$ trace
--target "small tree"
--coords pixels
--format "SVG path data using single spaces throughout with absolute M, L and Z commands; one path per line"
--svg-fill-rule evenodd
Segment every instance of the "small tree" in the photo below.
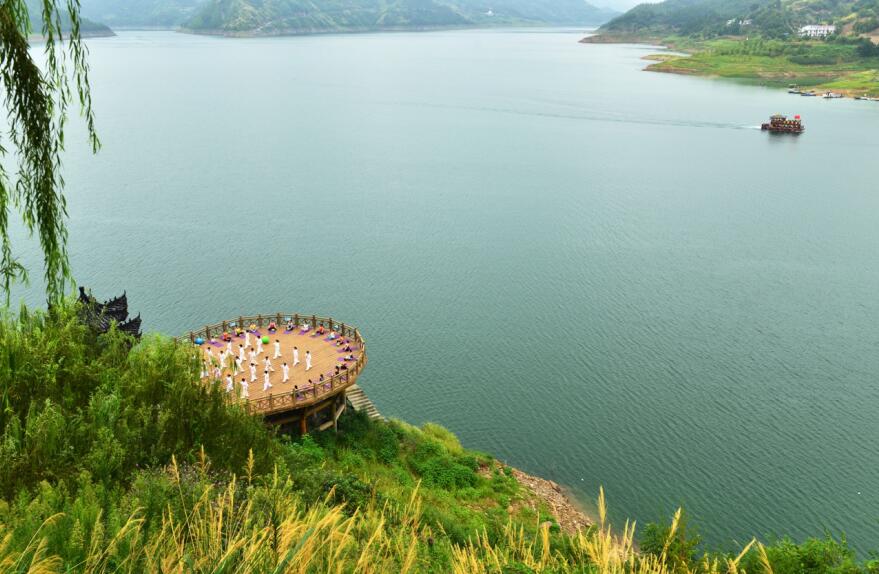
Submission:
M 866 38 L 861 38 L 858 43 L 856 50 L 858 55 L 863 58 L 867 58 L 872 57 L 879 55 L 879 46 L 876 46 L 870 39 Z

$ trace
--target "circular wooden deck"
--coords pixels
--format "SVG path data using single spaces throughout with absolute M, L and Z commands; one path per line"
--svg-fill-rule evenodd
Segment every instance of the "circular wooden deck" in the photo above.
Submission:
M 357 329 L 328 318 L 295 314 L 277 314 L 242 317 L 232 321 L 226 321 L 189 333 L 188 339 L 194 343 L 201 339 L 205 342 L 198 344 L 208 365 L 217 365 L 220 354 L 228 349 L 231 342 L 231 357 L 221 370 L 220 384 L 225 390 L 227 374 L 233 374 L 234 389 L 230 396 L 241 401 L 241 379 L 245 377 L 249 384 L 247 407 L 252 412 L 268 415 L 300 410 L 324 403 L 354 384 L 366 361 L 365 342 Z M 257 337 L 268 336 L 269 342 L 263 344 L 262 353 L 255 357 L 256 377 L 251 381 L 249 350 L 258 350 Z M 244 346 L 247 340 L 242 370 L 234 374 L 234 359 L 239 356 L 239 345 Z M 264 391 L 265 357 L 270 358 L 273 370 L 269 371 L 270 388 Z M 283 383 L 283 366 L 286 361 L 289 368 L 289 380 Z M 284 329 L 288 320 L 294 321 L 297 327 L 291 331 Z M 239 326 L 249 331 L 249 336 L 234 334 Z M 294 366 L 293 354 L 294 346 L 299 352 L 299 363 Z M 311 368 L 306 371 L 306 354 L 311 351 Z M 214 367 L 210 367 L 206 380 L 215 380 Z M 268 327 L 273 320 L 279 328 L 270 333 Z M 230 333 L 231 341 L 223 340 L 223 333 Z M 276 357 L 276 342 L 280 347 L 280 356 Z M 306 332 L 301 329 L 302 324 L 310 327 Z M 322 335 L 317 334 L 320 327 L 325 331 Z M 330 333 L 336 334 L 336 339 L 330 339 Z M 344 340 L 345 344 L 337 345 L 339 340 Z M 353 355 L 353 359 L 345 360 L 348 355 Z M 344 351 L 350 345 L 351 351 Z

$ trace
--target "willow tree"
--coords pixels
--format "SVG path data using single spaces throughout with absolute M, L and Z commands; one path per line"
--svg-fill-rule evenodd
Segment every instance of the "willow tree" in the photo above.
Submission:
M 9 236 L 11 213 L 19 214 L 31 236 L 37 235 L 43 255 L 47 294 L 50 302 L 64 295 L 67 283 L 71 276 L 67 251 L 66 202 L 63 194 L 64 182 L 61 172 L 61 155 L 64 145 L 64 130 L 69 104 L 78 105 L 84 115 L 92 150 L 97 151 L 99 142 L 95 132 L 88 78 L 87 49 L 81 40 L 79 0 L 67 0 L 65 5 L 52 0 L 38 0 L 29 4 L 24 0 L 0 0 L 0 74 L 7 119 L 5 129 L 0 135 L 0 244 L 0 278 L 8 305 L 11 286 L 15 281 L 27 281 L 27 270 L 15 256 Z M 41 35 L 42 49 L 31 49 L 29 42 L 34 33 Z M 32 21 L 41 23 L 33 27 Z

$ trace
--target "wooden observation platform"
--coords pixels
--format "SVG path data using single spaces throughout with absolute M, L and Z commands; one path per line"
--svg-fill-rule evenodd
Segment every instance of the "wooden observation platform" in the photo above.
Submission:
M 205 380 L 216 381 L 225 388 L 228 374 L 233 377 L 234 384 L 230 396 L 245 402 L 249 412 L 262 415 L 268 423 L 282 425 L 297 425 L 303 434 L 312 429 L 336 428 L 338 419 L 346 407 L 346 391 L 355 384 L 367 361 L 365 341 L 356 327 L 329 318 L 312 315 L 278 313 L 271 315 L 241 316 L 235 319 L 206 326 L 178 339 L 187 340 L 201 349 L 205 359 Z M 262 352 L 254 358 L 256 376 L 252 381 L 250 350 L 257 351 L 257 338 L 268 337 L 268 343 L 263 343 Z M 264 390 L 266 356 L 272 361 L 269 379 L 271 387 Z M 241 352 L 239 346 L 244 347 L 244 359 L 240 372 L 234 362 Z M 247 397 L 242 397 L 241 378 L 248 380 Z M 286 361 L 289 369 L 289 381 L 283 382 L 283 366 Z M 310 351 L 312 367 L 306 371 L 306 355 Z M 294 366 L 293 348 L 298 349 L 299 363 Z M 219 356 L 227 352 L 226 360 L 221 364 Z M 280 347 L 280 357 L 276 357 L 276 342 Z M 295 328 L 286 329 L 289 323 Z

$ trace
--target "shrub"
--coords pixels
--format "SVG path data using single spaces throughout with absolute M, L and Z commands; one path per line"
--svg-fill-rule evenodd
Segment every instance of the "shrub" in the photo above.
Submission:
M 694 565 L 701 540 L 700 536 L 692 530 L 688 530 L 688 523 L 686 515 L 683 511 L 679 512 L 668 526 L 652 523 L 646 526 L 640 538 L 640 545 L 643 552 L 659 558 L 665 553 L 666 564 L 673 572 L 688 572 Z
M 858 34 L 867 33 L 879 28 L 879 20 L 874 15 L 865 19 L 860 20 L 855 23 L 853 27 L 853 31 Z
M 0 469 L 0 494 L 9 497 L 22 488 L 31 488 L 43 480 L 55 480 L 87 470 L 96 482 L 127 483 L 137 468 L 167 465 L 175 454 L 181 462 L 194 462 L 202 449 L 216 467 L 230 471 L 241 472 L 252 449 L 258 471 L 271 471 L 277 445 L 260 421 L 246 414 L 240 407 L 228 405 L 221 390 L 204 386 L 197 379 L 197 350 L 162 336 L 149 336 L 138 342 L 115 330 L 97 337 L 79 322 L 76 304 L 67 302 L 46 313 L 22 311 L 17 318 L 6 317 L 0 323 L 0 383 L 6 405 L 0 412 L 0 449 L 4 462 Z
M 837 58 L 828 55 L 816 54 L 805 54 L 790 56 L 789 60 L 794 63 L 802 65 L 832 65 L 837 63 Z
M 783 539 L 766 547 L 766 554 L 774 574 L 857 574 L 864 572 L 856 562 L 855 553 L 848 546 L 844 536 L 838 540 L 827 533 L 823 539 L 813 538 L 808 539 L 801 544 L 797 544 L 788 538 Z M 743 566 L 749 571 L 761 569 L 758 556 L 748 556 L 743 562 Z
M 426 436 L 434 439 L 444 446 L 449 452 L 454 454 L 461 453 L 463 449 L 457 437 L 448 430 L 441 426 L 433 423 L 425 423 L 422 427 L 422 431 Z

